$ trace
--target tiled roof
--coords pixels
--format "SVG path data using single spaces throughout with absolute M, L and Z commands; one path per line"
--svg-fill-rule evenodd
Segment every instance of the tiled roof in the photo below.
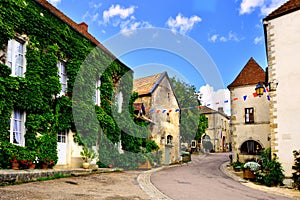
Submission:
M 81 34 L 96 45 L 100 48 L 105 52 L 114 58 L 116 57 L 107 49 L 94 37 L 89 33 L 88 32 L 87 28 L 88 28 L 87 24 L 83 22 L 79 24 L 78 24 L 68 17 L 63 13 L 48 2 L 49 1 L 43 0 L 34 0 L 37 2 L 44 8 L 48 10 L 64 22 L 73 28 L 73 29 Z
M 278 8 L 272 12 L 266 17 L 265 18 L 264 20 L 268 20 L 281 16 L 300 9 L 300 0 L 288 0 L 288 1 Z
M 201 106 L 200 113 L 201 114 L 206 114 L 217 113 L 217 111 L 206 106 Z
M 223 112 L 218 111 L 213 109 L 206 106 L 201 106 L 200 110 L 200 114 L 209 114 L 220 113 L 218 114 L 222 115 L 228 119 L 230 118 L 228 115 Z
M 150 76 L 145 77 L 137 79 L 134 80 L 133 85 L 133 90 L 134 92 L 138 92 L 139 95 L 146 95 L 151 93 L 155 85 L 159 80 L 165 73 L 166 72 L 158 74 L 157 74 Z
M 265 78 L 266 74 L 265 72 L 255 60 L 251 57 L 247 63 L 239 74 L 236 78 L 228 87 L 229 88 L 241 86 L 250 85 L 255 85 L 259 82 L 265 82 Z

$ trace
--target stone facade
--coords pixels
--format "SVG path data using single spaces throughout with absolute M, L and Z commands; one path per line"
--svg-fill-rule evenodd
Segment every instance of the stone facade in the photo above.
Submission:
M 267 94 L 261 97 L 256 96 L 255 89 L 257 82 L 264 82 L 265 78 L 265 71 L 257 64 L 253 58 L 251 58 L 234 81 L 228 86 L 231 96 L 231 125 L 232 139 L 233 157 L 236 162 L 237 158 L 239 154 L 239 161 L 243 162 L 249 159 L 253 159 L 258 157 L 259 152 L 270 147 L 269 108 L 269 102 L 267 98 Z
M 152 123 L 150 125 L 151 138 L 157 143 L 159 147 L 162 152 L 162 156 L 161 163 L 167 165 L 178 162 L 180 154 L 180 146 L 179 117 L 179 113 L 174 110 L 179 108 L 178 102 L 169 80 L 169 78 L 166 72 L 134 80 L 133 92 L 139 92 L 139 98 L 134 102 L 142 104 L 142 102 L 146 110 L 145 117 L 150 119 Z
M 294 163 L 292 151 L 300 149 L 300 136 L 298 128 L 298 114 L 300 110 L 299 101 L 300 96 L 297 92 L 298 90 L 300 73 L 299 64 L 300 39 L 299 35 L 300 29 L 300 0 L 290 0 L 270 14 L 263 20 L 264 26 L 266 46 L 268 62 L 268 81 L 270 84 L 270 121 L 272 154 L 274 153 L 277 155 L 287 177 L 291 176 L 293 163 Z
M 208 120 L 208 126 L 205 132 L 205 134 L 202 138 L 202 148 L 204 148 L 206 152 L 207 151 L 223 152 L 228 151 L 231 149 L 231 137 L 229 125 L 230 123 L 230 117 L 225 114 L 222 107 L 219 108 L 218 111 L 212 109 L 206 106 L 202 106 L 200 110 L 200 113 L 205 115 Z

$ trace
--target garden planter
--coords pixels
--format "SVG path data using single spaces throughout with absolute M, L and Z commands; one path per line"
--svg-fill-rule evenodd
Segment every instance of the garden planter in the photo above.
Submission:
M 82 167 L 85 169 L 89 169 L 90 163 L 86 162 L 83 162 Z
M 12 169 L 15 170 L 19 170 L 19 163 L 17 162 L 12 162 Z
M 41 166 L 42 168 L 43 169 L 48 169 L 48 164 L 44 163 L 43 162 Z
M 247 168 L 243 170 L 243 178 L 246 179 L 254 179 L 255 177 L 255 175 L 253 171 L 252 171 L 248 168 Z
M 35 169 L 36 165 L 37 164 L 31 163 L 33 164 L 28 165 L 28 169 Z

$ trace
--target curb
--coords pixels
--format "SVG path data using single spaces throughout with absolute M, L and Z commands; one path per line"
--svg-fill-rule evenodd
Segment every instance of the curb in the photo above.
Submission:
M 155 172 L 165 169 L 186 165 L 188 165 L 188 163 L 182 163 L 184 164 L 179 164 L 167 166 L 163 166 L 158 168 L 151 169 L 140 174 L 139 175 L 137 178 L 138 183 L 142 190 L 153 200 L 174 200 L 160 191 L 152 184 L 151 179 L 151 175 Z M 203 154 L 205 155 L 200 155 L 203 157 L 207 156 L 207 154 Z
M 174 200 L 172 199 L 160 191 L 153 185 L 151 181 L 151 177 L 152 173 L 168 168 L 178 166 L 176 165 L 172 166 L 165 166 L 149 170 L 142 173 L 137 177 L 137 182 L 138 180 L 139 185 L 144 192 L 153 200 Z
M 297 194 L 291 194 L 295 191 L 290 191 L 290 189 L 277 187 L 269 187 L 262 185 L 258 185 L 242 178 L 230 172 L 227 168 L 227 166 L 230 162 L 228 161 L 220 165 L 220 170 L 226 175 L 236 181 L 240 182 L 241 184 L 254 189 L 269 193 L 287 197 L 290 198 L 300 200 L 300 192 Z

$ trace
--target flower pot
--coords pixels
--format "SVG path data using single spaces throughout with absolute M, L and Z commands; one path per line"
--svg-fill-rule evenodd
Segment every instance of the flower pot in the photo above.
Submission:
M 12 169 L 15 170 L 19 170 L 19 163 L 17 162 L 12 162 Z
M 254 179 L 255 177 L 255 175 L 253 171 L 252 171 L 248 168 L 247 168 L 243 170 L 243 178 L 246 179 Z
M 33 163 L 28 165 L 28 169 L 35 169 L 36 165 L 36 164 Z
M 43 169 L 48 169 L 48 164 L 44 163 L 43 162 L 41 166 L 42 168 Z
M 83 161 L 82 166 L 84 169 L 89 169 L 90 163 L 86 162 L 84 162 Z

